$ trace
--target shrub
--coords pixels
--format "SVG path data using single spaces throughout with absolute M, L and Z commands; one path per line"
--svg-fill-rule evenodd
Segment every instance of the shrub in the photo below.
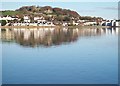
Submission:
M 1 26 L 5 26 L 7 24 L 6 20 L 0 20 L 0 22 Z

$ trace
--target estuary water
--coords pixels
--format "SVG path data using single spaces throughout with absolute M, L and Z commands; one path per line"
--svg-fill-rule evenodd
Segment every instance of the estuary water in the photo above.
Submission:
M 2 53 L 2 83 L 5 84 L 117 84 L 118 82 L 118 28 L 81 28 L 83 29 L 75 28 L 44 28 L 24 29 L 26 28 L 17 29 L 15 28 L 9 29 L 5 28 L 7 29 L 1 29 L 1 33 Z

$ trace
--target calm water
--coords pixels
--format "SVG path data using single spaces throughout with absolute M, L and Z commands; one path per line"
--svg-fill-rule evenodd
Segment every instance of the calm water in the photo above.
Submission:
M 89 28 L 82 29 L 74 28 L 69 29 L 67 28 L 55 29 L 57 28 L 43 28 L 45 29 L 39 28 L 41 29 L 4 29 L 1 31 L 1 35 L 3 51 L 2 56 L 3 56 L 2 61 L 3 76 L 2 77 L 3 81 L 1 82 L 4 84 L 46 84 L 50 83 L 55 84 L 64 84 L 62 83 L 71 84 L 117 84 L 118 82 L 118 28 L 105 28 L 101 29 Z

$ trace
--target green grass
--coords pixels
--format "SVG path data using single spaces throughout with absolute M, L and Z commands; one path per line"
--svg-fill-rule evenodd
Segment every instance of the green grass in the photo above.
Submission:
M 11 16 L 16 15 L 22 14 L 22 12 L 18 11 L 0 11 L 0 14 L 4 16 L 9 15 Z

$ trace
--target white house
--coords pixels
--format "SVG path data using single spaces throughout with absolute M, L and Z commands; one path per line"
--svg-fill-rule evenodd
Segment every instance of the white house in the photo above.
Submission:
M 0 16 L 0 20 L 14 20 L 19 18 L 8 16 L 4 17 Z
M 79 25 L 79 23 L 78 23 L 74 21 L 73 20 L 73 25 Z
M 84 22 L 88 22 L 90 20 L 79 20 L 77 21 L 83 23 Z
M 25 22 L 27 23 L 31 21 L 30 20 L 29 16 L 25 16 L 23 17 L 24 21 Z
M 34 17 L 34 21 L 36 21 L 40 19 L 40 17 Z
M 116 21 L 115 24 L 115 26 L 120 26 L 120 22 Z
M 40 25 L 44 25 L 43 24 L 47 23 L 47 21 L 43 19 L 45 18 L 43 17 L 34 17 L 34 21 L 38 21 L 36 22 Z
M 34 21 L 43 20 L 44 20 L 44 17 L 34 17 Z
M 96 22 L 85 22 L 84 25 L 96 25 L 98 23 Z

